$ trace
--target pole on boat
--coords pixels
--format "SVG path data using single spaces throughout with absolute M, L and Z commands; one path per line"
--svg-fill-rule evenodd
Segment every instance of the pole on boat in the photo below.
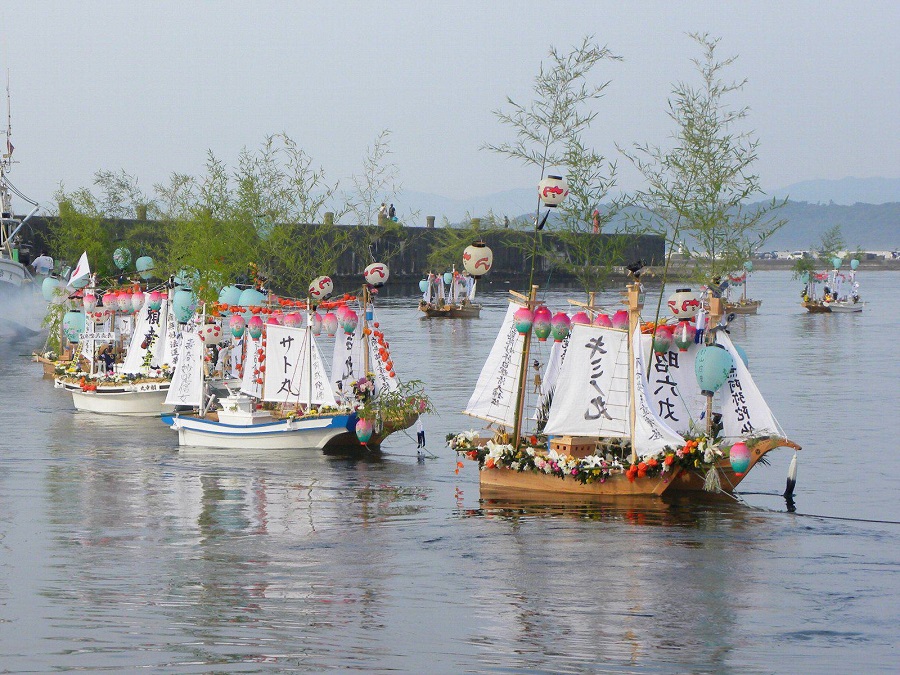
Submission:
M 635 378 L 639 376 L 635 369 L 635 361 L 633 351 L 633 338 L 635 331 L 639 330 L 642 305 L 640 294 L 640 282 L 635 282 L 627 286 L 627 301 L 629 321 L 628 346 L 629 362 L 629 374 L 631 386 L 629 388 L 630 403 L 629 410 L 629 435 L 631 439 L 631 463 L 637 463 L 637 456 L 634 442 L 636 422 Z
M 519 368 L 519 373 L 517 397 L 514 421 L 514 428 L 513 447 L 518 449 L 521 438 L 521 431 L 524 412 L 526 380 L 528 370 L 531 336 L 532 332 L 529 330 L 523 337 L 522 359 Z M 532 284 L 526 307 L 533 311 L 536 304 L 536 298 L 538 286 Z
M 362 286 L 362 299 L 363 321 L 362 339 L 363 355 L 363 366 L 364 364 L 363 376 L 367 379 L 370 367 L 369 344 L 368 311 L 368 305 L 370 300 L 370 296 L 367 283 Z
M 706 342 L 708 346 L 716 345 L 715 333 L 714 329 L 718 326 L 721 319 L 724 313 L 723 299 L 714 296 L 713 291 L 708 291 L 709 296 L 708 300 L 709 308 L 708 328 L 706 332 Z M 712 407 L 713 393 L 707 394 L 706 411 L 706 434 L 708 437 L 712 436 Z
M 312 403 L 313 397 L 312 392 L 313 388 L 312 381 L 313 377 L 312 346 L 312 315 L 310 311 L 311 305 L 311 297 L 307 296 L 307 329 L 306 333 L 307 337 L 307 355 L 309 363 L 308 374 L 308 393 L 307 414 L 312 413 Z

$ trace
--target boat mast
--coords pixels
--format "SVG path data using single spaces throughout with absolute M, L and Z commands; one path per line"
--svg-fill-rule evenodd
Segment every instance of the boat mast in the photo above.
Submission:
M 525 395 L 527 372 L 529 362 L 530 344 L 532 332 L 529 330 L 523 337 L 522 356 L 519 371 L 516 405 L 514 420 L 514 442 L 513 447 L 518 449 L 521 438 L 521 430 L 524 413 Z M 532 285 L 527 301 L 527 306 L 529 310 L 534 311 L 538 286 Z M 517 293 L 517 296 L 524 297 Z
M 311 305 L 311 297 L 307 296 L 307 328 L 306 332 L 307 340 L 307 355 L 309 360 L 308 377 L 308 393 L 307 414 L 312 412 L 313 389 L 312 380 L 313 365 L 312 358 L 312 315 L 310 311 Z
M 713 291 L 708 290 L 709 296 L 708 301 L 709 307 L 708 328 L 705 334 L 706 345 L 711 346 L 716 344 L 716 339 L 714 330 L 718 325 L 724 313 L 723 299 L 714 296 Z M 706 433 L 707 437 L 712 436 L 712 404 L 713 396 L 708 394 L 706 409 Z
M 363 324 L 362 336 L 363 360 L 363 377 L 368 379 L 368 375 L 370 366 L 369 345 L 368 310 L 368 304 L 370 300 L 368 285 L 364 284 L 362 288 Z
M 628 347 L 629 363 L 629 395 L 630 399 L 629 412 L 629 434 L 631 441 L 631 461 L 634 465 L 637 461 L 637 456 L 635 444 L 636 413 L 635 384 L 637 374 L 635 368 L 635 356 L 633 352 L 633 337 L 640 324 L 640 314 L 642 307 L 639 282 L 635 282 L 627 286 L 627 301 L 629 321 Z

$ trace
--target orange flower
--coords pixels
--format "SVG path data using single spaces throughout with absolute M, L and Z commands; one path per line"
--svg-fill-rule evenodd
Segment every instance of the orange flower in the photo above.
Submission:
M 485 467 L 489 469 L 494 468 L 495 464 L 494 459 L 490 457 L 486 459 L 485 466 Z
M 459 461 L 457 463 L 457 467 L 462 468 L 464 466 L 463 462 Z
M 669 454 L 665 456 L 664 462 L 667 466 L 671 466 L 674 462 L 675 456 L 674 454 Z
M 655 468 L 659 463 L 656 458 L 651 458 L 647 460 L 647 463 L 648 467 Z

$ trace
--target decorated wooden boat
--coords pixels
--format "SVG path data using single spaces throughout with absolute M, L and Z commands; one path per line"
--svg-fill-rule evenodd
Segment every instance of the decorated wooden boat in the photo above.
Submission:
M 493 259 L 493 251 L 482 241 L 476 241 L 464 249 L 462 258 L 465 272 L 456 271 L 455 265 L 451 271 L 442 275 L 430 274 L 420 282 L 420 289 L 423 293 L 418 308 L 425 318 L 443 318 L 460 319 L 479 318 L 483 306 L 474 302 L 478 280 L 491 270 Z
M 802 306 L 811 313 L 861 313 L 867 304 L 860 298 L 860 286 L 856 276 L 860 260 L 850 259 L 849 270 L 841 271 L 843 259 L 836 256 L 831 259 L 832 270 L 828 272 L 805 272 L 799 277 L 804 285 Z
M 584 497 L 655 496 L 712 492 L 726 494 L 733 492 L 750 469 L 775 447 L 800 448 L 786 437 L 753 382 L 743 356 L 719 324 L 725 308 L 721 298 L 709 297 L 710 319 L 699 344 L 684 340 L 674 347 L 659 332 L 649 335 L 641 333 L 641 291 L 637 282 L 627 289 L 627 324 L 617 313 L 618 322 L 591 320 L 585 312 L 573 323 L 557 372 L 554 388 L 537 408 L 546 407 L 544 421 L 531 433 L 522 430 L 526 409 L 523 382 L 529 360 L 532 321 L 536 313 L 536 285 L 528 297 L 514 293 L 507 313 L 465 412 L 492 424 L 498 431 L 488 440 L 471 431 L 449 438 L 449 445 L 462 455 L 478 462 L 480 483 L 484 486 L 527 493 L 570 494 Z M 643 354 L 652 346 L 653 358 L 648 365 Z M 715 419 L 713 401 L 721 387 Z
M 419 305 L 419 310 L 424 314 L 424 318 L 449 318 L 453 319 L 470 318 L 479 318 L 482 307 L 481 305 L 467 302 L 456 304 L 446 304 L 438 305 L 421 301 Z
M 749 277 L 753 270 L 753 266 L 752 261 L 747 260 L 744 264 L 743 269 L 739 272 L 729 274 L 729 284 L 726 290 L 725 307 L 725 313 L 744 315 L 756 315 L 763 301 L 755 300 L 747 298 L 747 286 Z M 739 297 L 734 297 L 737 293 L 737 289 L 740 289 Z

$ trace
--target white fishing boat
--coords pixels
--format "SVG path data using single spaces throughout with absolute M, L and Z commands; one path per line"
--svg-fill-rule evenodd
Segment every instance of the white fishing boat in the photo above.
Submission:
M 423 294 L 419 303 L 419 310 L 424 314 L 424 318 L 479 318 L 483 306 L 475 302 L 477 281 L 490 270 L 493 260 L 493 252 L 482 240 L 467 246 L 463 253 L 464 274 L 454 269 L 442 275 L 429 274 L 427 278 L 420 281 L 420 289 Z
M 5 150 L 0 158 L 0 336 L 34 334 L 40 331 L 47 305 L 29 268 L 20 258 L 21 246 L 26 225 L 39 209 L 38 204 L 24 196 L 10 181 L 9 176 L 12 164 L 13 147 L 10 138 L 10 126 L 8 122 Z M 19 218 L 14 215 L 12 200 L 13 194 L 27 202 L 32 210 L 23 218 Z
M 626 495 L 658 496 L 700 492 L 732 493 L 749 470 L 775 446 L 799 447 L 786 437 L 756 387 L 742 357 L 725 332 L 717 329 L 724 310 L 722 298 L 709 297 L 710 326 L 703 345 L 684 338 L 675 349 L 641 332 L 642 294 L 638 283 L 628 287 L 628 324 L 606 325 L 576 321 L 570 333 L 543 428 L 525 430 L 524 376 L 527 370 L 537 286 L 528 297 L 515 293 L 465 413 L 489 422 L 496 432 L 489 440 L 472 431 L 457 435 L 449 444 L 461 454 L 478 462 L 482 489 L 595 497 Z M 648 364 L 644 355 L 653 343 L 654 359 Z M 714 399 L 721 422 L 713 424 Z

